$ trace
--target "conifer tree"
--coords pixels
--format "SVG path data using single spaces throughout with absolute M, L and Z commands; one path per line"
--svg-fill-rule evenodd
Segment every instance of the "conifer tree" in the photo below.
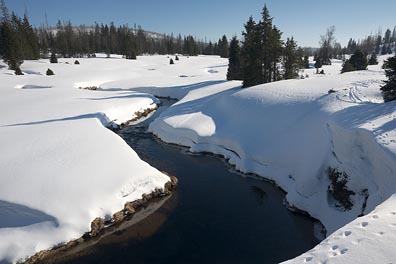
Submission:
M 319 56 L 316 56 L 315 61 L 315 65 L 314 65 L 316 69 L 316 72 L 318 75 L 319 71 L 319 67 L 320 69 L 323 65 L 322 60 Z
M 291 39 L 287 38 L 287 39 L 284 50 L 283 63 L 282 62 L 284 69 L 284 79 L 292 79 L 297 77 L 298 75 L 298 64 L 296 51 L 297 47 L 297 43 L 295 42 L 293 36 Z
M 224 34 L 222 38 L 222 39 L 219 40 L 218 44 L 219 54 L 221 58 L 228 58 L 229 54 L 228 55 L 229 49 L 229 47 L 227 38 Z
M 54 73 L 49 67 L 46 72 L 47 77 L 48 76 L 50 76 L 54 75 Z
M 58 63 L 58 60 L 54 51 L 53 53 L 52 51 L 50 59 L 50 63 Z
M 24 58 L 27 59 L 34 60 L 39 59 L 40 55 L 40 52 L 38 40 L 37 36 L 32 27 L 28 19 L 27 14 L 25 14 L 23 18 L 22 24 L 22 28 L 24 37 L 24 42 L 25 44 L 23 48 L 24 52 Z
M 23 62 L 23 53 L 21 45 L 21 37 L 19 24 L 20 20 L 13 12 L 10 19 L 10 17 L 6 6 L 4 0 L 2 0 L 0 4 L 2 13 L 1 21 L 0 25 L 1 29 L 0 34 L 0 41 L 2 44 L 2 53 L 3 61 L 8 64 L 9 69 L 13 70 L 19 75 L 23 73 L 20 70 L 20 66 Z
M 242 79 L 241 72 L 241 66 L 240 49 L 239 42 L 235 35 L 231 40 L 230 42 L 229 53 L 229 62 L 227 74 L 227 80 L 240 80 Z
M 367 56 L 360 50 L 356 50 L 349 60 L 349 61 L 352 65 L 357 71 L 362 70 L 366 70 L 367 68 Z
M 262 83 L 262 77 L 261 48 L 260 31 L 252 16 L 251 16 L 248 21 L 244 26 L 246 30 L 242 33 L 244 38 L 243 44 L 241 52 L 242 75 L 243 83 L 243 87 L 247 87 L 257 85 Z
M 269 15 L 269 11 L 266 5 L 264 5 L 262 16 L 263 19 L 259 26 L 261 37 L 262 53 L 261 51 L 262 74 L 262 83 L 266 83 L 274 81 L 281 79 L 280 78 L 277 65 L 280 61 L 280 58 L 282 54 L 282 45 L 281 36 L 282 34 L 278 28 L 275 25 L 274 27 L 272 22 L 273 18 Z
M 352 71 L 356 71 L 363 70 L 367 69 L 367 58 L 362 51 L 358 49 L 355 52 L 351 57 L 349 60 L 346 60 L 341 71 L 341 73 Z
M 307 55 L 305 55 L 303 61 L 303 66 L 305 69 L 309 69 L 310 66 L 309 61 L 309 56 Z
M 393 101 L 396 100 L 396 56 L 393 56 L 386 61 L 386 66 L 385 73 L 389 80 L 385 81 L 385 85 L 381 87 L 382 94 L 385 102 Z
M 355 69 L 352 64 L 351 64 L 349 60 L 346 60 L 343 65 L 341 72 L 342 73 L 348 72 L 355 71 Z
M 378 65 L 377 55 L 376 54 L 372 54 L 370 57 L 369 62 L 368 60 L 368 65 Z

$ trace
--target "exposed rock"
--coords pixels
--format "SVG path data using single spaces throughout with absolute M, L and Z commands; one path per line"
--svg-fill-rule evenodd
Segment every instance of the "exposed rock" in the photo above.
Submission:
M 96 86 L 89 86 L 87 87 L 79 87 L 79 89 L 86 90 L 96 90 L 99 88 Z
M 94 237 L 99 236 L 104 233 L 106 228 L 109 228 L 105 224 L 105 219 L 97 217 L 93 220 L 91 224 L 91 231 L 85 234 L 81 237 L 75 240 L 69 242 L 65 244 L 54 247 L 50 250 L 45 250 L 38 252 L 34 255 L 27 259 L 24 263 L 30 263 L 28 264 L 39 263 L 51 263 L 50 259 L 56 259 L 62 256 L 66 256 L 68 251 L 86 243 Z M 169 195 L 176 189 L 177 182 L 177 178 L 173 176 L 169 176 L 170 180 L 165 184 L 164 189 L 156 188 L 152 193 L 148 194 L 143 194 L 141 199 L 136 200 L 132 202 L 128 202 L 124 204 L 124 209 L 114 214 L 111 220 L 112 224 L 118 224 L 128 219 L 127 215 L 132 215 L 134 214 L 143 207 L 148 205 L 153 198 L 157 198 Z M 109 229 L 110 227 L 114 225 L 110 225 Z
M 177 186 L 177 182 L 178 182 L 177 178 L 173 176 L 168 176 L 170 177 L 170 181 L 168 181 L 165 185 L 164 189 L 164 193 L 167 195 L 171 194 L 172 192 L 176 190 Z
M 136 208 L 134 204 L 136 202 L 127 202 L 126 204 L 125 202 L 124 209 L 128 214 L 132 214 L 136 212 L 135 208 Z
M 113 219 L 114 223 L 119 223 L 123 221 L 125 217 L 124 212 L 125 211 L 120 211 L 118 212 L 113 215 Z
M 104 223 L 104 219 L 98 217 L 93 220 L 91 224 L 91 233 L 90 231 L 91 237 L 95 237 L 96 236 L 103 230 L 105 226 Z

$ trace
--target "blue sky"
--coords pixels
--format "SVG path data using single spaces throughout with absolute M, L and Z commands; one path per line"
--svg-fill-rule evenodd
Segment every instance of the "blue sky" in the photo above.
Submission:
M 45 13 L 50 25 L 55 25 L 57 20 L 65 21 L 70 19 L 74 25 L 82 24 L 91 25 L 96 21 L 100 23 L 109 23 L 113 21 L 116 25 L 125 24 L 132 26 L 136 23 L 146 29 L 162 33 L 191 34 L 203 39 L 216 40 L 224 34 L 230 38 L 234 35 L 240 36 L 243 26 L 251 14 L 258 22 L 262 8 L 266 2 L 274 22 L 283 33 L 283 38 L 294 36 L 300 46 L 318 46 L 320 35 L 324 33 L 327 27 L 334 25 L 336 29 L 336 39 L 344 46 L 350 37 L 361 38 L 381 28 L 383 33 L 388 27 L 392 30 L 396 23 L 396 17 L 394 13 L 396 6 L 396 0 L 293 0 L 138 0 L 15 0 L 5 0 L 9 9 L 21 15 L 27 10 L 31 23 L 37 26 L 45 22 Z

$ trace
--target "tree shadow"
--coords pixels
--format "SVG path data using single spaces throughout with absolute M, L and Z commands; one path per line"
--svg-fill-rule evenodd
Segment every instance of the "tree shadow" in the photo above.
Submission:
M 102 123 L 106 124 L 105 120 L 103 119 L 106 119 L 104 115 L 100 113 L 90 113 L 92 114 L 87 114 L 69 117 L 54 119 L 45 120 L 29 122 L 22 123 L 18 123 L 6 125 L 1 126 L 4 127 L 11 127 L 22 126 L 37 125 L 55 122 L 69 121 L 76 120 L 87 119 L 91 118 L 95 118 L 99 119 Z
M 396 112 L 396 102 L 391 102 L 389 103 L 367 103 L 361 104 L 344 109 L 333 114 L 332 116 L 334 120 L 347 127 L 358 127 L 362 125 L 373 121 L 381 117 L 388 116 L 390 120 L 374 130 L 372 131 L 381 133 L 396 129 L 396 119 L 390 116 Z
M 172 86 L 152 86 L 140 87 L 122 88 L 118 87 L 106 88 L 102 88 L 97 89 L 100 91 L 131 91 L 143 93 L 147 93 L 151 94 L 155 96 L 166 96 L 173 93 L 176 89 L 179 99 L 185 96 L 191 91 L 209 86 L 210 86 L 227 82 L 226 80 L 216 80 L 212 81 L 207 81 L 190 84 L 186 85 Z
M 149 94 L 145 93 L 140 93 L 134 92 L 132 93 L 128 91 L 126 91 L 118 94 L 121 94 L 119 95 L 107 97 L 88 98 L 79 98 L 85 100 L 97 101 L 104 100 L 119 99 L 138 98 L 153 98 L 153 96 Z M 122 95 L 122 94 L 126 94 L 127 95 Z
M 40 223 L 45 222 L 52 222 L 55 226 L 59 226 L 57 219 L 41 211 L 34 209 L 28 207 L 23 205 L 8 202 L 0 200 L 0 228 L 11 228 L 22 227 Z

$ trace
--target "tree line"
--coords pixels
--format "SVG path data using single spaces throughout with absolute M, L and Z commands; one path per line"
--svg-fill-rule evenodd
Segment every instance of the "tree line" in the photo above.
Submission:
M 243 80 L 243 87 L 247 87 L 279 80 L 297 78 L 299 75 L 299 69 L 309 67 L 308 55 L 304 54 L 303 49 L 298 47 L 297 43 L 293 37 L 287 38 L 285 42 L 281 39 L 282 33 L 273 23 L 273 19 L 270 15 L 267 6 L 265 5 L 262 12 L 262 19 L 257 24 L 251 16 L 244 26 L 243 41 L 241 42 L 234 36 L 230 42 L 229 59 L 229 66 L 227 76 L 228 80 Z
M 10 68 L 20 74 L 20 66 L 24 60 L 31 59 L 48 58 L 52 54 L 63 57 L 90 57 L 95 56 L 95 53 L 106 53 L 108 57 L 112 54 L 118 54 L 122 55 L 127 59 L 136 59 L 136 55 L 149 54 L 182 54 L 190 56 L 195 56 L 200 54 L 213 55 L 218 55 L 225 58 L 228 58 L 228 41 L 226 36 L 221 37 L 218 42 L 214 44 L 202 40 L 198 40 L 191 35 L 185 36 L 177 35 L 177 36 L 147 32 L 140 27 L 135 26 L 132 28 L 127 25 L 122 25 L 117 27 L 114 23 L 106 24 L 99 24 L 97 23 L 93 26 L 73 26 L 71 21 L 64 22 L 58 21 L 56 27 L 42 26 L 38 28 L 33 28 L 26 14 L 22 18 L 18 16 L 13 12 L 10 14 L 7 8 L 4 0 L 1 0 L 0 5 L 1 9 L 0 32 L 0 55 Z

